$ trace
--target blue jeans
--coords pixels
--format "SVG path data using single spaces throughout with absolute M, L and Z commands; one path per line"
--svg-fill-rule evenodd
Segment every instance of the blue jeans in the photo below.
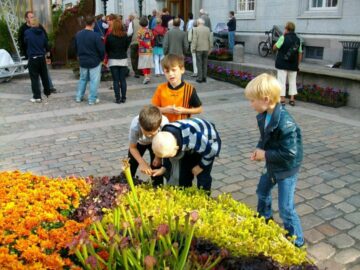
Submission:
M 297 174 L 279 181 L 274 181 L 274 179 L 270 178 L 267 173 L 261 176 L 256 192 L 258 197 L 258 203 L 257 210 L 259 214 L 267 219 L 272 217 L 272 206 L 271 208 L 272 200 L 271 191 L 274 186 L 278 183 L 278 200 L 279 210 L 280 216 L 283 221 L 285 229 L 289 232 L 289 235 L 295 235 L 296 237 L 295 244 L 300 247 L 304 242 L 303 234 L 301 225 L 300 220 L 296 212 L 294 204 L 294 196 L 297 180 Z
M 115 95 L 116 101 L 125 100 L 126 100 L 127 85 L 126 80 L 127 67 L 125 66 L 111 66 L 110 68 L 113 80 L 113 87 Z M 120 94 L 120 88 L 121 90 L 121 97 Z M 119 85 L 120 83 L 120 87 Z
M 234 46 L 235 42 L 235 32 L 233 31 L 229 32 L 228 31 L 228 35 L 229 49 L 231 51 L 233 51 Z
M 101 75 L 101 62 L 97 67 L 91 68 L 86 68 L 80 67 L 80 77 L 77 89 L 76 98 L 76 100 L 83 100 L 84 95 L 86 90 L 87 81 L 90 81 L 90 88 L 88 102 L 91 103 L 95 103 L 95 102 L 97 98 L 97 91 L 100 83 Z

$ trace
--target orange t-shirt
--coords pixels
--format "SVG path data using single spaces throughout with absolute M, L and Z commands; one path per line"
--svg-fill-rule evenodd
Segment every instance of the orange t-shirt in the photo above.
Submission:
M 152 98 L 152 104 L 159 107 L 164 107 L 171 106 L 189 108 L 196 108 L 201 106 L 201 102 L 197 94 L 195 89 L 190 83 L 183 82 L 177 87 L 173 89 L 169 83 L 163 83 L 159 85 L 154 94 Z M 182 114 L 180 115 L 164 113 L 164 114 L 168 119 L 171 122 L 191 117 L 191 114 Z

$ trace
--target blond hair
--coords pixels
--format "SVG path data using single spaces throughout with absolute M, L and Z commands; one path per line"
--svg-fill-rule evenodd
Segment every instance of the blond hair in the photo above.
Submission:
M 155 135 L 152 141 L 152 149 L 153 151 L 156 156 L 162 158 L 175 156 L 173 155 L 177 153 L 174 151 L 178 149 L 177 142 L 175 136 L 171 133 L 166 131 L 161 131 Z
M 245 94 L 246 98 L 251 99 L 261 100 L 265 98 L 266 97 L 270 98 L 269 99 L 270 104 L 275 104 L 280 102 L 280 98 L 281 86 L 275 77 L 271 75 L 264 73 L 255 78 L 249 82 L 245 89 Z

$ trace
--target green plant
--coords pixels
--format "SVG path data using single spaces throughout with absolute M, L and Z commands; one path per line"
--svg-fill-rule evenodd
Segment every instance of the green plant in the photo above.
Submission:
M 172 269 L 176 270 L 189 269 L 212 269 L 221 260 L 221 256 L 207 261 L 203 264 L 191 265 L 192 260 L 188 260 L 188 256 L 195 229 L 195 224 L 199 217 L 197 212 L 193 211 L 182 217 L 174 216 L 168 211 L 166 218 L 166 222 L 160 224 L 156 224 L 151 216 L 145 216 L 136 190 L 131 175 L 129 167 L 124 170 L 131 192 L 126 194 L 126 203 L 119 204 L 115 209 L 109 211 L 103 219 L 95 221 L 91 226 L 88 233 L 84 231 L 73 242 L 72 246 L 77 257 L 85 269 L 102 269 L 105 267 L 108 269 L 134 269 L 138 270 L 145 269 Z
M 11 37 L 7 27 L 6 21 L 5 21 L 4 17 L 0 17 L 0 34 L 1 32 L 0 39 L 0 48 L 3 49 L 4 49 L 10 53 L 14 51 L 14 47 L 13 46 Z

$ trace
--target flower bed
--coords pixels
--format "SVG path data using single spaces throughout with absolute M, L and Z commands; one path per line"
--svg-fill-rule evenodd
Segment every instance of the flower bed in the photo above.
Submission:
M 298 93 L 295 97 L 296 100 L 299 100 L 337 108 L 337 107 L 346 106 L 349 94 L 345 91 L 339 89 L 335 89 L 330 87 L 322 87 L 314 84 L 312 85 L 297 85 L 298 89 Z M 248 72 L 237 70 L 233 70 L 222 66 L 216 65 L 210 63 L 208 66 L 208 71 L 207 75 L 217 80 L 228 82 L 239 86 L 245 88 L 247 85 L 255 76 Z M 185 68 L 191 71 L 193 70 L 191 57 L 185 57 Z
M 12 172 L 0 172 L 0 269 L 60 269 L 75 266 L 66 254 L 66 247 L 72 240 L 76 234 L 88 224 L 86 223 L 79 223 L 68 218 L 71 212 L 79 206 L 81 198 L 88 194 L 90 187 L 83 180 L 72 177 L 64 179 L 54 179 L 43 176 L 36 176 L 29 173 L 22 173 L 16 171 Z
M 208 58 L 210 60 L 227 61 L 231 61 L 233 60 L 233 56 L 232 52 L 225 48 L 218 48 L 220 49 L 216 49 L 212 50 Z
M 348 95 L 348 93 L 339 89 L 336 89 L 328 87 L 324 88 L 314 84 L 315 85 L 306 85 L 298 86 L 298 94 L 295 96 L 297 100 L 305 101 L 306 102 L 310 102 L 318 104 L 338 108 L 336 107 L 346 106 Z
M 0 172 L 0 268 L 5 268 L 10 265 L 17 269 L 78 269 L 80 265 L 84 269 L 220 269 L 303 269 L 318 269 L 306 259 L 306 251 L 295 247 L 285 236 L 286 231 L 271 221 L 267 224 L 263 218 L 256 217 L 256 213 L 245 205 L 232 199 L 230 195 L 223 194 L 216 199 L 209 198 L 205 193 L 194 188 L 185 190 L 173 187 L 159 188 L 155 189 L 146 185 L 134 186 L 128 167 L 125 172 L 129 185 L 125 184 L 125 176 L 79 179 L 72 177 L 61 179 L 53 179 L 42 176 L 35 176 L 30 173 L 10 172 Z M 142 183 L 136 180 L 136 184 Z

